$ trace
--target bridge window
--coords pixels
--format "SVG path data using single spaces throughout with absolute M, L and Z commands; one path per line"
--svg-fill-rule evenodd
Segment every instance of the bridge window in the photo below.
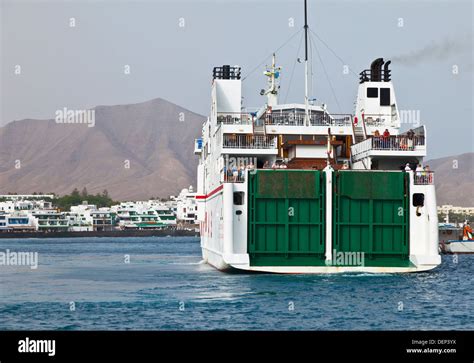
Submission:
M 380 91 L 380 106 L 390 106 L 390 88 L 381 88 Z
M 378 88 L 374 87 L 368 87 L 367 90 L 367 97 L 370 98 L 377 98 L 378 96 Z

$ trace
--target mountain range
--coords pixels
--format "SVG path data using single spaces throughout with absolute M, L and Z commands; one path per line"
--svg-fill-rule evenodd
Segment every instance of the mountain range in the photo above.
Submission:
M 450 204 L 455 206 L 474 207 L 474 153 L 468 153 L 426 161 L 432 171 L 434 171 L 437 201 L 437 205 Z
M 97 193 L 107 189 L 110 196 L 118 200 L 130 200 L 147 199 L 151 197 L 168 197 L 191 185 L 195 185 L 197 160 L 193 153 L 194 147 L 194 138 L 199 137 L 204 117 L 160 98 L 137 104 L 94 107 L 95 117 L 94 123 L 59 123 L 54 120 L 34 120 L 30 119 L 12 122 L 0 128 L 0 194 L 14 193 L 23 194 L 30 194 L 34 192 L 55 193 L 61 195 L 68 194 L 75 188 L 81 190 L 85 186 L 89 193 Z

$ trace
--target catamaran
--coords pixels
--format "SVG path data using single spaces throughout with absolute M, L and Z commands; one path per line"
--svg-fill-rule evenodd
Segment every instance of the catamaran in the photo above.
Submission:
M 276 64 L 276 55 L 264 73 L 268 80 L 268 87 L 260 93 L 267 98 L 263 106 L 251 112 L 242 105 L 242 79 L 240 66 L 223 65 L 213 69 L 210 115 L 203 126 L 201 137 L 195 140 L 195 154 L 199 155 L 197 174 L 197 202 L 203 260 L 220 270 L 234 269 L 276 273 L 343 273 L 348 272 L 393 273 L 424 271 L 435 268 L 441 261 L 438 250 L 438 225 L 433 171 L 419 169 L 427 150 L 426 126 L 420 126 L 402 133 L 398 105 L 396 101 L 389 61 L 379 58 L 372 62 L 370 68 L 361 72 L 354 112 L 349 114 L 332 114 L 326 105 L 310 102 L 308 88 L 308 38 L 307 9 L 305 0 L 305 90 L 304 103 L 279 103 L 279 82 L 283 72 Z

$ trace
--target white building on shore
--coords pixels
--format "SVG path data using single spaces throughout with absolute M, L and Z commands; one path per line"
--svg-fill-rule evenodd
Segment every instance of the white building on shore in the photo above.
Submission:
M 443 205 L 437 207 L 438 213 L 442 213 L 444 214 L 451 213 L 462 214 L 470 216 L 474 216 L 474 207 L 462 207 L 450 205 Z
M 52 207 L 52 203 L 48 201 L 35 199 L 31 200 L 26 199 L 24 195 L 15 195 L 0 203 L 0 230 L 17 231 L 57 230 L 67 230 L 67 223 L 62 214 Z M 7 196 L 2 196 L 4 200 Z
M 85 201 L 78 205 L 71 206 L 69 211 L 64 212 L 54 208 L 51 201 L 30 199 L 17 195 L 0 202 L 0 231 L 69 231 L 73 232 L 104 231 L 110 231 L 116 229 L 151 229 L 176 228 L 178 221 L 182 224 L 196 224 L 196 212 L 195 193 L 192 186 L 188 189 L 183 189 L 178 197 L 173 197 L 168 201 L 155 200 L 123 202 L 114 206 L 100 208 Z
M 69 231 L 93 231 L 93 219 L 91 213 L 93 210 L 97 209 L 95 205 L 91 205 L 84 201 L 83 204 L 75 206 L 70 206 L 70 212 L 65 212 L 69 223 Z
M 197 211 L 196 196 L 197 194 L 194 190 L 192 186 L 182 189 L 178 196 L 171 196 L 169 203 L 168 201 L 170 207 L 175 209 L 176 216 L 178 221 L 187 224 L 197 224 Z

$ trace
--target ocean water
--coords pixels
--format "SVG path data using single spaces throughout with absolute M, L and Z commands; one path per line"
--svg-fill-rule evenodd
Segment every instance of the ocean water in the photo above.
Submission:
M 398 274 L 374 275 L 364 274 L 322 275 L 281 275 L 220 272 L 201 262 L 199 238 L 166 238 L 148 237 L 142 238 L 9 239 L 0 239 L 0 252 L 11 251 L 38 252 L 39 264 L 37 269 L 21 266 L 0 266 L 0 330 L 269 330 L 429 330 L 474 329 L 474 293 L 473 289 L 474 255 L 459 255 L 457 261 L 451 256 L 443 256 L 442 266 L 430 272 L 404 275 Z M 126 254 L 131 259 L 126 263 Z

